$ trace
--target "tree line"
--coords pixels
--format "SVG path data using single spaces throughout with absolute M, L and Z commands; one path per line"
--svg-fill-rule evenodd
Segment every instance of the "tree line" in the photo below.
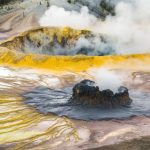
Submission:
M 9 3 L 10 2 L 17 1 L 15 0 L 0 0 L 0 5 L 4 5 Z

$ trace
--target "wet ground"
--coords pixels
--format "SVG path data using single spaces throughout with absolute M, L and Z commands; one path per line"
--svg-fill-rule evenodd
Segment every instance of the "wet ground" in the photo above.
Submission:
M 60 116 L 66 116 L 70 118 L 76 119 L 87 120 L 91 121 L 94 120 L 100 120 L 105 119 L 103 120 L 112 119 L 122 119 L 129 118 L 129 117 L 141 115 L 150 116 L 150 93 L 149 93 L 134 89 L 130 89 L 129 94 L 130 92 L 130 96 L 133 101 L 131 105 L 127 107 L 123 106 L 119 108 L 111 109 L 106 109 L 96 106 L 98 107 L 75 105 L 70 105 L 69 101 L 72 95 L 72 88 L 74 87 L 67 87 L 59 90 L 55 89 L 51 89 L 43 87 L 37 87 L 37 88 L 31 91 L 24 94 L 25 103 L 30 106 L 32 106 L 38 110 L 40 112 L 44 114 L 53 113 Z
M 15 69 L 4 67 L 0 67 L 0 85 L 1 89 L 0 100 L 0 114 L 1 118 L 0 122 L 2 125 L 0 128 L 0 144 L 1 149 L 9 148 L 14 149 L 31 149 L 36 150 L 41 149 L 69 149 L 73 150 L 82 149 L 91 149 L 99 147 L 106 145 L 116 144 L 128 140 L 130 140 L 144 136 L 149 136 L 150 119 L 144 115 L 141 114 L 138 116 L 131 117 L 127 119 L 121 120 L 117 118 L 108 120 L 96 121 L 86 121 L 70 119 L 65 117 L 59 117 L 50 113 L 46 115 L 40 112 L 36 107 L 32 107 L 26 104 L 21 94 L 28 93 L 33 91 L 38 87 L 46 87 L 37 90 L 37 96 L 46 100 L 47 103 L 47 97 L 48 97 L 53 99 L 51 94 L 48 94 L 49 90 L 47 89 L 61 89 L 64 87 L 71 86 L 76 83 L 83 79 L 88 77 L 86 73 L 80 75 L 75 73 L 69 72 L 58 74 L 40 72 L 36 70 L 28 69 Z M 132 81 L 131 88 L 135 87 L 142 93 L 141 98 L 143 97 L 144 101 L 148 102 L 148 100 L 144 99 L 144 95 L 146 98 L 149 90 L 148 82 L 149 83 L 149 72 L 139 72 L 133 73 L 129 70 L 128 76 Z M 133 93 L 133 97 L 137 98 L 137 103 L 139 98 L 137 93 Z M 58 96 L 57 92 L 61 91 L 55 91 L 53 96 Z M 46 92 L 46 98 L 41 92 Z M 149 102 L 145 107 L 149 108 Z M 145 103 L 140 101 L 141 105 Z M 59 97 L 61 99 L 64 94 Z M 137 109 L 142 110 L 142 107 Z M 141 87 L 140 85 L 144 85 Z

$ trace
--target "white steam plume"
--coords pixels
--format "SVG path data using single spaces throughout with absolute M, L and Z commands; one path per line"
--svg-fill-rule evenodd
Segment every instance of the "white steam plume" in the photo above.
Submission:
M 133 0 L 133 4 L 128 2 L 120 2 L 116 7 L 116 15 L 117 16 L 113 17 L 108 16 L 104 22 L 98 23 L 98 26 L 93 29 L 108 36 L 113 42 L 115 46 L 115 48 L 119 54 L 142 53 L 150 53 L 150 44 L 149 40 L 150 36 L 150 1 L 148 0 Z
M 111 90 L 116 93 L 118 92 L 118 88 L 121 86 L 123 86 L 124 78 L 124 77 L 118 74 L 114 71 L 110 70 L 106 68 L 102 68 L 98 69 L 93 69 L 89 70 L 89 74 L 93 76 L 95 81 L 97 85 L 98 87 L 99 85 L 100 90 L 112 89 Z
M 81 12 L 71 11 L 67 11 L 63 8 L 55 6 L 51 6 L 45 13 L 45 14 L 40 20 L 40 24 L 43 26 L 52 26 L 63 27 L 68 26 L 77 29 L 88 29 L 88 28 L 93 26 L 97 21 L 97 18 L 94 16 L 89 14 L 88 8 L 86 7 L 82 7 L 80 11 Z
M 56 6 L 52 6 L 48 9 L 40 20 L 41 27 L 42 26 L 57 26 L 62 27 L 67 26 L 78 29 L 87 29 L 92 31 L 96 33 L 104 34 L 107 38 L 107 40 L 111 43 L 117 54 L 122 54 L 143 53 L 150 53 L 150 41 L 149 43 L 150 35 L 150 0 L 134 0 L 131 2 L 127 1 L 123 2 L 119 2 L 116 6 L 116 15 L 114 16 L 109 16 L 104 20 L 106 21 L 102 21 L 91 14 L 89 14 L 88 9 L 87 7 L 83 7 L 80 12 L 72 11 L 67 11 L 63 8 L 58 7 Z

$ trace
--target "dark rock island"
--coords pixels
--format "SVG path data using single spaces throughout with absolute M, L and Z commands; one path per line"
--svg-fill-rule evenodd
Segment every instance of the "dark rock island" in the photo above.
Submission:
M 73 91 L 72 97 L 71 97 L 69 102 L 74 105 L 84 105 L 95 106 L 99 106 L 105 108 L 116 108 L 122 106 L 129 106 L 132 102 L 131 98 L 129 97 L 129 93 L 127 88 L 122 86 L 122 87 L 119 88 L 117 93 L 113 93 L 113 91 L 109 90 L 109 89 L 101 91 L 100 91 L 99 87 L 94 84 L 96 83 L 90 80 L 84 80 L 74 86 Z

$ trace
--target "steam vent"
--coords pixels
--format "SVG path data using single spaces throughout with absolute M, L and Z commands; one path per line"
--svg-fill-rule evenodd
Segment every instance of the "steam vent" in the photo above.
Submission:
M 99 106 L 105 108 L 116 108 L 120 106 L 129 106 L 132 102 L 132 101 L 129 96 L 128 89 L 125 87 L 121 87 L 118 89 L 118 93 L 115 93 L 115 94 L 110 90 L 109 89 L 107 90 L 100 91 L 98 86 L 95 86 L 95 82 L 88 80 L 84 80 L 74 86 L 73 90 L 73 94 L 70 100 L 71 105 L 72 104 L 79 105 Z
M 0 0 L 0 150 L 150 150 L 150 0 Z

